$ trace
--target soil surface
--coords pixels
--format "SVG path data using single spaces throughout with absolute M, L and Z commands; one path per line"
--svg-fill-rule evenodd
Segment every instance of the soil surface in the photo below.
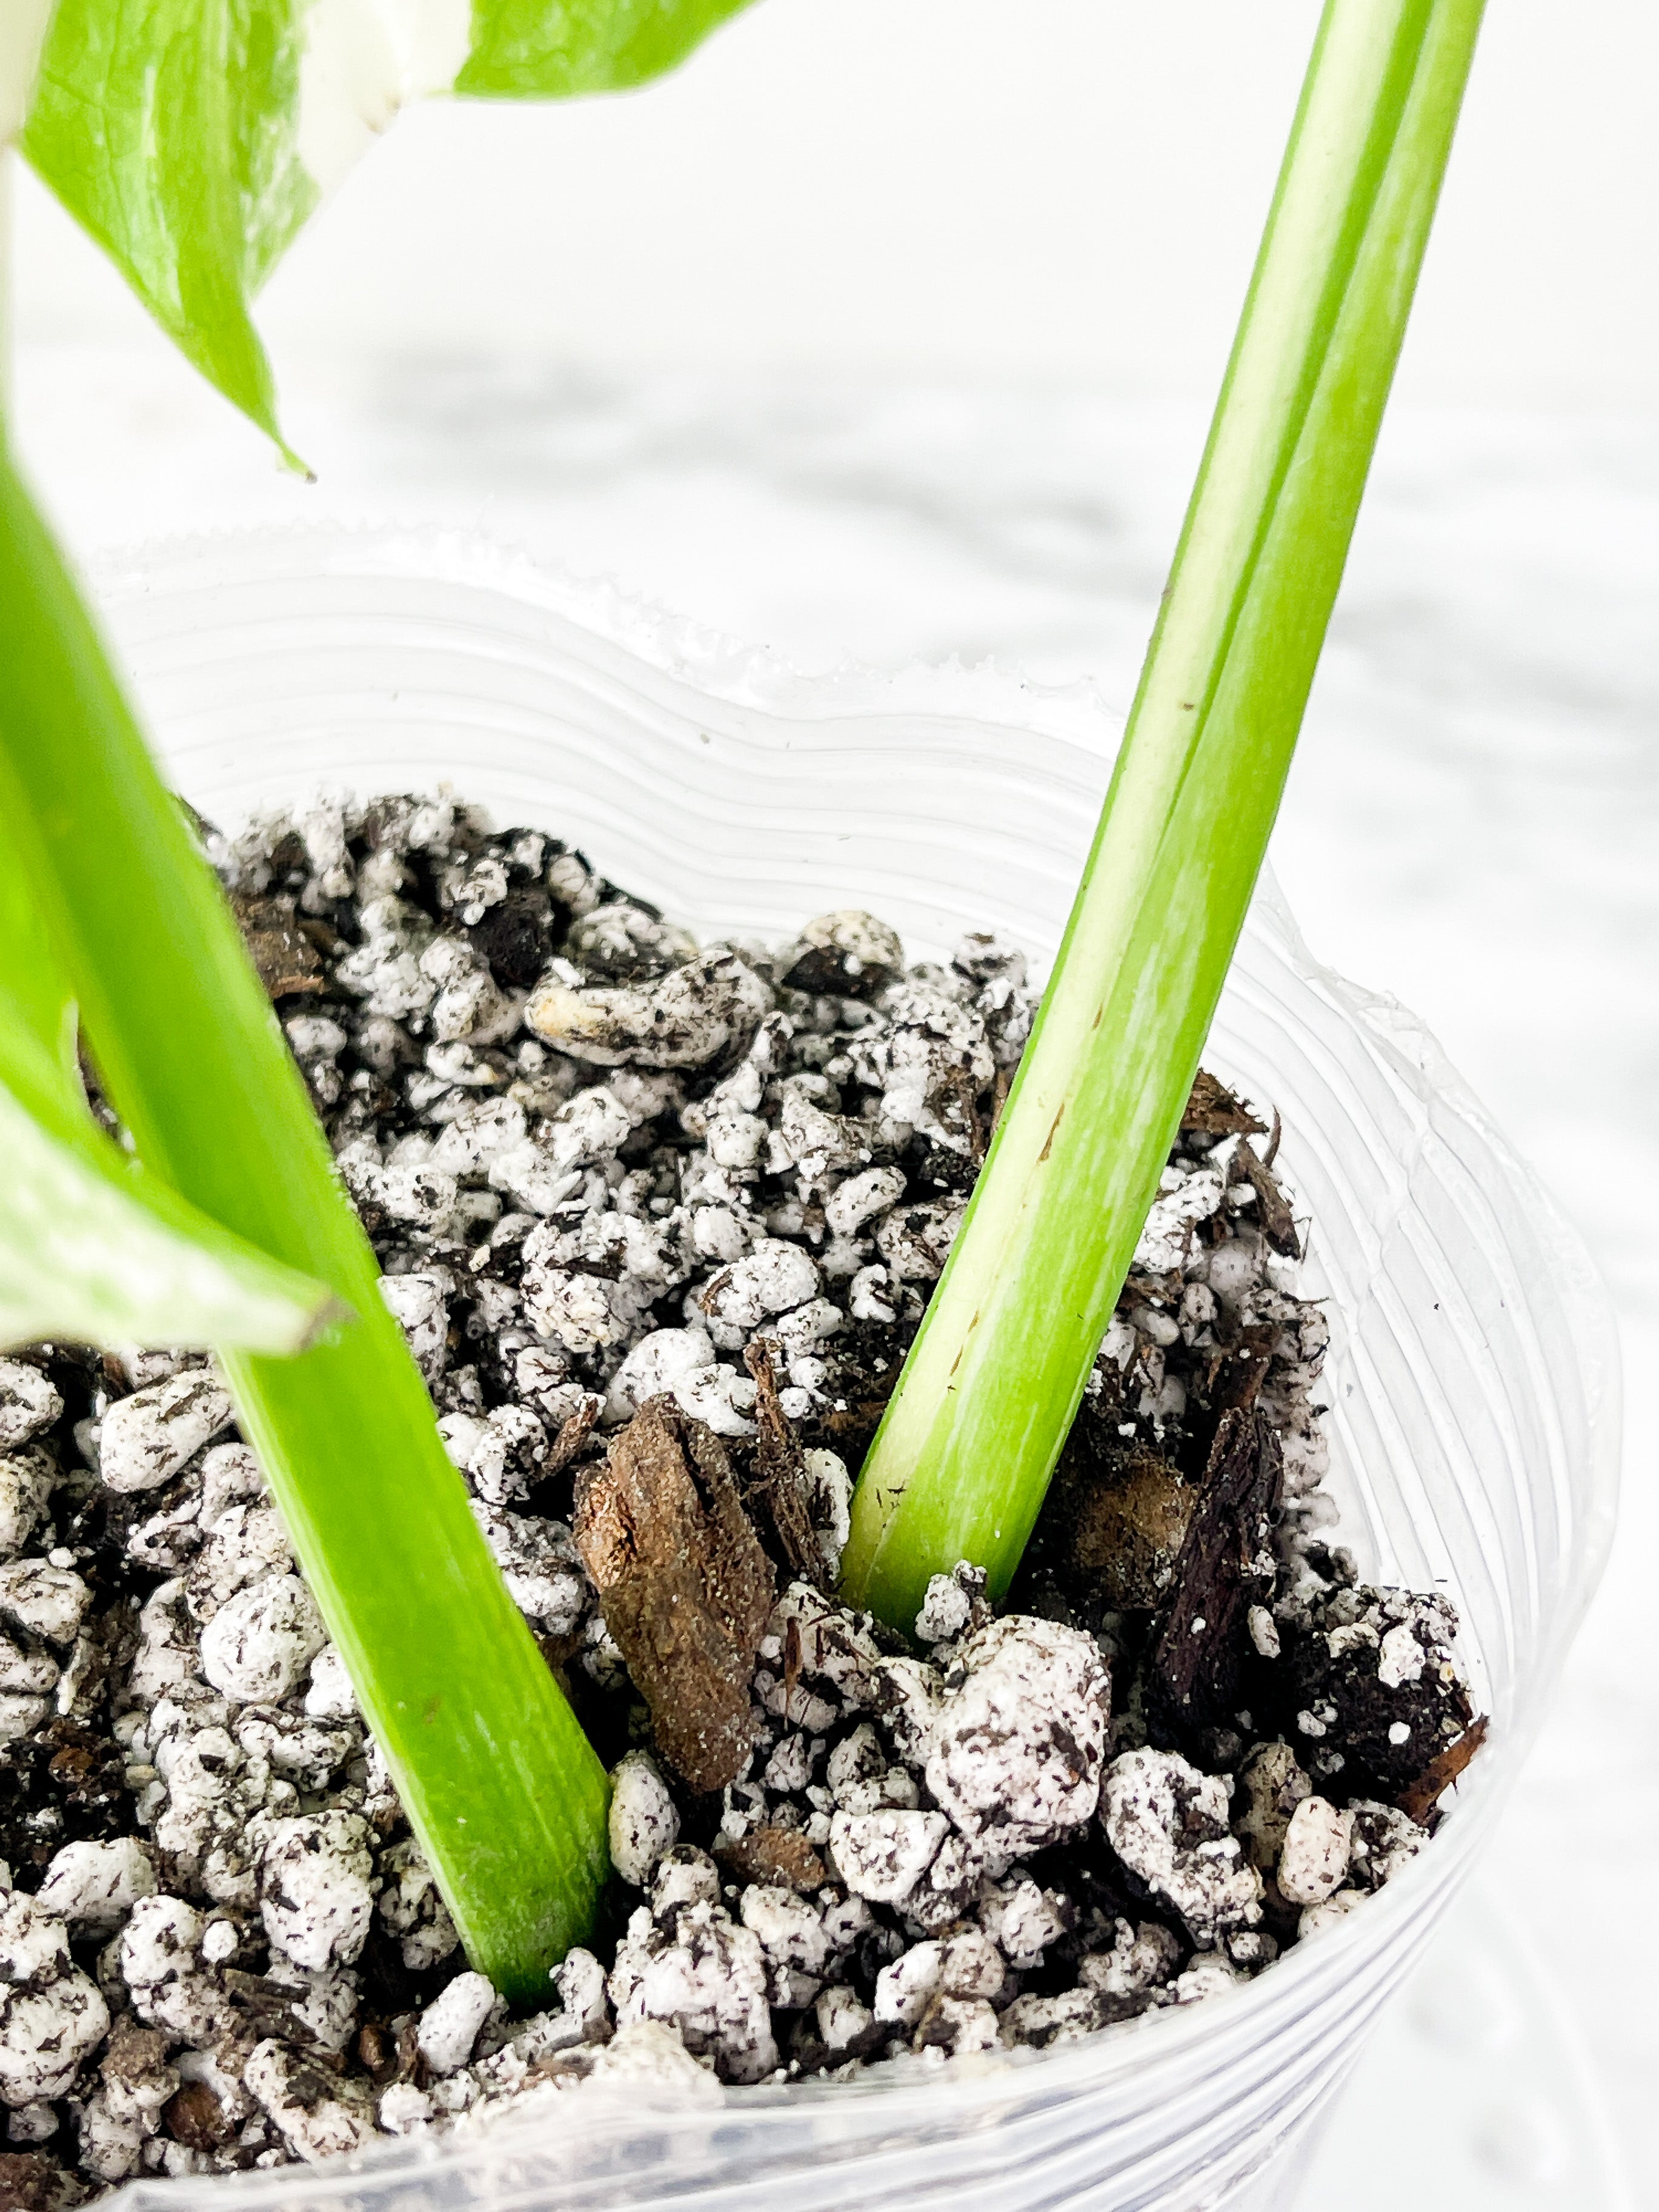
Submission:
M 1267 1115 L 1200 1076 L 1020 1578 L 999 1618 L 970 1567 L 936 1580 L 908 1638 L 835 1600 L 852 1483 L 951 1241 L 1027 1034 L 1033 1005 L 1018 951 L 969 936 L 947 966 L 909 964 L 893 931 L 859 912 L 817 917 L 789 945 L 700 945 L 541 832 L 498 831 L 453 800 L 392 797 L 272 818 L 209 845 L 327 1127 L 486 1539 L 615 1779 L 611 1917 L 553 1976 L 544 2011 L 514 2018 L 465 1960 L 214 1370 L 202 1358 L 40 1346 L 0 1360 L 0 2095 L 9 2116 L 0 2207 L 53 2212 L 135 2175 L 260 2169 L 525 2111 L 600 2076 L 743 2084 L 1060 2041 L 1231 1989 L 1357 1906 L 1423 1847 L 1445 1790 L 1480 1741 L 1442 1595 L 1368 1587 L 1332 1535 L 1317 1391 L 1327 1330 L 1297 1289 L 1303 1238 Z

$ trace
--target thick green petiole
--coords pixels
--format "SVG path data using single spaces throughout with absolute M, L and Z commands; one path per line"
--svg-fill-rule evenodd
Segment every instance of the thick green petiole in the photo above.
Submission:
M 605 1778 L 503 1584 L 443 1447 L 426 1389 L 379 1290 L 379 1271 L 226 902 L 155 769 L 61 557 L 3 453 L 0 456 L 0 801 L 9 850 L 74 994 L 101 1076 L 149 1171 L 261 1252 L 325 1284 L 354 1318 L 294 1359 L 222 1354 L 242 1423 L 270 1481 L 305 1574 L 475 1964 L 514 1997 L 545 1996 L 549 1966 L 587 1933 L 607 1869 Z
M 994 1594 L 1006 1590 L 1030 1533 L 1157 1187 L 1260 869 L 1337 590 L 1441 183 L 1481 15 L 1481 0 L 1328 0 L 1216 415 L 1096 841 L 1039 1019 L 958 1239 L 864 1468 L 843 1568 L 844 1594 L 908 1629 L 932 1577 L 965 1558 L 988 1568 Z

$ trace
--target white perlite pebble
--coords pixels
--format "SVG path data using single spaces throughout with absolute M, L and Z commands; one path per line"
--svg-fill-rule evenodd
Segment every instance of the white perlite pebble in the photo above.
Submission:
M 94 1984 L 71 1964 L 64 1925 L 27 1894 L 13 1893 L 0 1898 L 0 2100 L 15 2110 L 64 2095 L 81 2065 L 103 2037 L 109 2025 L 108 2007 Z
M 1006 1897 L 997 1899 L 994 1912 L 988 1907 L 984 1923 L 1012 1967 L 1021 1972 L 1037 1967 L 1047 1948 L 1067 1930 L 1068 1921 L 1054 1892 L 1042 1890 L 1036 1881 L 1028 1878 L 1016 1884 Z
M 829 1942 L 820 1911 L 811 1902 L 780 1886 L 752 1886 L 744 1890 L 738 1908 L 744 1925 L 758 1937 L 772 1972 L 771 2002 L 799 2010 L 817 1994 L 829 1957 Z
M 0 1560 L 10 1558 L 23 1548 L 46 1510 L 57 1475 L 56 1465 L 45 1448 L 29 1447 L 0 1457 Z
M 908 1897 L 934 1858 L 945 1835 L 949 1822 L 940 1812 L 896 1809 L 856 1814 L 836 1812 L 831 1820 L 828 1848 L 838 1875 L 848 1890 L 875 1903 L 898 1904 Z
M 23 1559 L 0 1565 L 0 1620 L 7 1620 L 58 1645 L 72 1644 L 92 1600 L 88 1585 L 74 1572 L 38 1559 Z
M 26 1362 L 0 1358 L 0 1451 L 10 1452 L 24 1445 L 52 1425 L 63 1412 L 63 1399 L 46 1375 Z
M 117 1956 L 138 2018 L 201 2051 L 212 2050 L 238 2025 L 238 2014 L 216 1975 L 204 1971 L 203 1962 L 206 1930 L 199 1915 L 178 1899 L 159 1896 L 139 1900 L 119 1941 Z
M 215 1919 L 205 1927 L 200 1948 L 203 1960 L 210 1966 L 222 1965 L 229 1962 L 240 1947 L 240 1939 L 236 1924 L 228 1919 Z
M 761 1239 L 749 1255 L 717 1277 L 706 1291 L 694 1294 L 714 1344 L 722 1350 L 738 1351 L 764 1321 L 816 1298 L 819 1286 L 819 1272 L 809 1253 L 781 1238 Z
M 37 1692 L 24 1692 L 11 1687 L 0 1690 L 0 1745 L 14 1742 L 28 1735 L 46 1720 L 51 1708 L 46 1696 Z M 24 1659 L 9 1644 L 0 1638 L 0 1674 L 13 1676 Z
M 951 1575 L 935 1575 L 929 1581 L 922 1605 L 915 1621 L 915 1639 L 928 1645 L 944 1642 L 960 1635 L 968 1626 L 973 1607 L 969 1595 Z
M 641 1750 L 628 1753 L 611 1772 L 612 1795 L 607 1820 L 611 1854 L 617 1875 L 636 1887 L 645 1887 L 661 1857 L 678 1843 L 680 1816 L 655 1760 Z
M 733 955 L 709 951 L 647 986 L 575 986 L 551 974 L 532 993 L 524 1013 L 527 1027 L 574 1058 L 607 1066 L 628 1064 L 654 1069 L 703 1067 L 739 1039 L 747 1037 L 771 1008 L 772 994 L 757 975 Z
M 708 2055 L 724 2080 L 746 2084 L 763 2080 L 779 2063 L 768 2003 L 768 1965 L 759 1939 L 750 1929 L 735 1923 L 718 1902 L 702 1899 L 681 1905 L 672 1915 L 672 1933 L 653 1921 L 652 1907 L 641 1907 L 631 1917 L 607 1985 L 620 2028 L 649 2019 L 674 2024 L 694 2055 Z
M 434 1383 L 447 1364 L 449 1319 L 445 1283 L 435 1272 L 423 1270 L 380 1279 L 381 1297 L 403 1329 L 415 1358 L 428 1384 Z
M 1174 1188 L 1163 1192 L 1151 1207 L 1134 1255 L 1133 1267 L 1146 1275 L 1166 1274 L 1182 1268 L 1197 1223 L 1215 1214 L 1225 1194 L 1222 1174 L 1215 1169 L 1204 1167 L 1182 1176 Z
M 187 1576 L 188 1605 L 192 1617 L 201 1624 L 210 1620 L 239 1590 L 292 1571 L 294 1561 L 286 1528 L 278 1514 L 270 1506 L 243 1502 L 228 1505 L 217 1516 Z
M 401 2136 L 425 2134 L 437 2110 L 431 2098 L 410 2081 L 393 2084 L 381 2094 L 378 2106 L 378 2120 L 380 2129 L 392 2136 Z
M 328 1638 L 312 1598 L 297 1575 L 279 1576 L 241 1590 L 222 1607 L 202 1633 L 200 1646 L 201 1669 L 210 1684 L 226 1696 L 241 1702 L 278 1703 L 290 1693 Z
M 915 2027 L 939 1988 L 943 1966 L 943 1945 L 937 1942 L 927 1941 L 915 1945 L 880 1971 L 876 1978 L 873 1998 L 873 2017 L 878 2021 L 908 2027 Z
M 601 2041 L 611 2033 L 611 2008 L 605 1970 L 593 1953 L 580 1946 L 573 1948 L 551 1976 L 564 2014 L 577 2024 L 581 2039 L 590 2042 Z
M 717 1360 L 712 1340 L 701 1328 L 665 1328 L 649 1333 L 627 1355 L 613 1376 L 603 1417 L 607 1427 L 627 1422 L 649 1398 L 671 1395 L 682 1411 L 723 1436 L 751 1436 L 755 1428 L 745 1410 L 753 1404 L 754 1385 L 732 1365 Z
M 1081 1632 L 1039 1619 L 1009 1614 L 978 1632 L 957 1655 L 956 1665 L 968 1670 L 966 1681 L 946 1697 L 929 1735 L 925 1779 L 935 1800 L 966 1835 L 980 1843 L 994 1874 L 1019 1856 L 1057 1841 L 1092 1816 L 1098 1801 L 1109 1702 L 1108 1676 L 1094 1639 Z
M 37 1899 L 23 1893 L 9 1892 L 0 1901 L 0 1984 L 15 1985 L 45 1985 L 70 1968 L 66 1932 L 61 1922 L 40 1906 Z
M 109 1488 L 124 1492 L 144 1492 L 167 1481 L 206 1443 L 232 1420 L 233 1407 L 228 1395 L 210 1370 L 192 1368 L 111 1405 L 98 1429 L 98 1464 L 100 1478 Z
M 337 1810 L 277 1820 L 272 1826 L 260 1863 L 259 1890 L 262 1917 L 270 1942 L 298 1966 L 313 1970 L 351 1963 L 359 1955 L 368 1931 L 374 1901 L 368 1825 L 359 1814 Z
M 242 2080 L 286 2142 L 309 2164 L 367 2148 L 374 2134 L 372 2093 L 367 2085 L 340 2081 L 274 2039 L 256 2045 L 243 2070 Z
M 416 2037 L 420 2054 L 430 2069 L 441 2076 L 451 2075 L 467 2062 L 481 2029 L 496 2002 L 496 1993 L 486 1976 L 469 1971 L 455 1978 L 422 2013 Z
M 79 1840 L 63 1846 L 53 1856 L 36 1897 L 41 1909 L 64 1920 L 98 1932 L 113 1929 L 142 1898 L 155 1894 L 158 1885 L 152 1862 L 137 1838 L 122 1837 L 102 1842 Z
M 1388 1631 L 1381 1638 L 1377 1670 L 1379 1679 L 1385 1687 L 1396 1688 L 1421 1679 L 1425 1658 L 1425 1651 L 1409 1624 L 1402 1623 Z
M 317 1719 L 352 1718 L 357 1714 L 356 1696 L 342 1656 L 332 1644 L 325 1646 L 313 1661 L 303 1705 L 307 1717 Z
M 864 2039 L 873 2024 L 873 2014 L 851 1989 L 838 1987 L 823 1992 L 816 2001 L 814 2014 L 817 2027 L 828 2051 L 833 2055 L 842 2054 Z
M 1263 1872 L 1275 1868 L 1293 1810 L 1311 1794 L 1311 1784 L 1290 1747 L 1279 1740 L 1256 1745 L 1246 1756 L 1237 1778 L 1236 1793 L 1244 1802 L 1233 1824 L 1251 1863 Z
M 1306 1907 L 1299 1916 L 1297 1934 L 1298 1942 L 1305 1941 L 1339 1925 L 1364 1899 L 1365 1893 L 1358 1889 L 1340 1889 L 1328 1899 Z
M 714 2075 L 690 2053 L 683 2037 L 672 2027 L 650 2019 L 623 2024 L 597 2055 L 590 2079 L 612 2085 L 640 2082 L 659 2094 L 670 2091 L 677 2105 L 690 2101 L 710 2104 L 719 2101 L 720 2092 Z
M 1279 1888 L 1288 1901 L 1299 1905 L 1321 1904 L 1339 1888 L 1347 1872 L 1353 1823 L 1352 1813 L 1340 1810 L 1322 1796 L 1310 1796 L 1299 1802 L 1291 1818 L 1280 1854 L 1277 1877 Z
M 842 1553 L 849 1536 L 852 1480 L 847 1466 L 838 1455 L 825 1448 L 808 1448 L 805 1453 L 808 1514 L 817 1534 L 829 1585 L 833 1586 L 839 1576 Z
M 985 1999 L 964 1999 L 942 1995 L 934 2002 L 921 2032 L 927 2043 L 945 2048 L 954 2057 L 996 2049 L 1000 2039 L 1000 2022 L 993 2006 Z
M 1083 1986 L 1102 1996 L 1115 1998 L 1130 1996 L 1166 1983 L 1177 1967 L 1182 1954 L 1182 1945 L 1171 1931 L 1154 1923 L 1142 1923 L 1138 1928 L 1121 1919 L 1115 1922 L 1112 1949 L 1090 1954 L 1082 1960 L 1079 1977 Z
M 1222 1931 L 1255 1925 L 1261 1917 L 1262 1888 L 1256 1869 L 1240 1863 L 1241 1846 L 1228 1831 L 1230 1790 L 1225 1778 L 1204 1774 L 1176 1753 L 1147 1748 L 1124 1753 L 1110 1764 L 1102 1791 L 1102 1817 L 1109 1841 L 1127 1868 L 1176 1907 L 1200 1944 L 1209 1944 Z
M 203 1918 L 191 1906 L 175 1898 L 161 1895 L 139 1900 L 119 1941 L 118 1955 L 120 1972 L 141 2021 L 161 2027 L 182 2039 L 190 2035 L 187 2001 L 198 1972 L 198 1956 L 204 1932 Z M 212 2041 L 211 2033 L 200 2039 Z
M 1217 1953 L 1202 1953 L 1195 1955 L 1170 1986 L 1176 2003 L 1184 2005 L 1205 2002 L 1223 1994 L 1247 1979 L 1224 1954 Z
M 1271 1659 L 1279 1657 L 1281 1646 L 1279 1628 L 1270 1612 L 1263 1606 L 1253 1605 L 1247 1611 L 1247 1626 L 1254 1648 L 1261 1656 Z
M 1399 1809 L 1375 1801 L 1360 1801 L 1351 1808 L 1350 1877 L 1357 1885 L 1376 1889 L 1389 1881 L 1417 1856 L 1429 1839 L 1427 1832 Z
M 943 1944 L 939 1986 L 945 1996 L 957 1998 L 993 2000 L 1001 1994 L 1006 1980 L 1006 1966 L 996 1946 L 981 1929 L 970 1927 L 948 1938 Z
M 390 1932 L 398 1937 L 404 1966 L 411 1972 L 424 1972 L 452 1954 L 459 1942 L 458 1931 L 438 1889 L 435 1879 L 414 1840 L 406 1838 L 387 1848 L 380 1859 L 383 1882 L 378 1901 L 379 1914 Z

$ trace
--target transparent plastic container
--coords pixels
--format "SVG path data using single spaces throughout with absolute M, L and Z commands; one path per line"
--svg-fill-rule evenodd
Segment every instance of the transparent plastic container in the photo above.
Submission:
M 1289 2206 L 1318 2119 L 1486 1839 L 1601 1568 L 1612 1528 L 1617 1451 L 1618 1355 L 1604 1297 L 1579 1244 L 1413 1017 L 1318 966 L 1271 886 L 1257 897 L 1206 1059 L 1284 1121 L 1283 1165 L 1312 1226 L 1307 1287 L 1328 1299 L 1333 1334 L 1326 1382 L 1341 1532 L 1370 1577 L 1449 1589 L 1492 1735 L 1431 1849 L 1361 1910 L 1238 1990 L 1048 2052 L 877 2070 L 862 2084 L 723 2091 L 665 2106 L 641 2087 L 563 2097 L 554 2117 L 434 2143 L 391 2142 L 356 2160 L 228 2179 L 143 2180 L 123 2192 L 127 2207 L 329 2208 L 331 2212 L 557 2212 L 666 2205 L 714 2212 L 854 2212 L 933 2205 L 960 2212 L 1173 2212 Z M 1091 698 L 959 672 L 805 681 L 760 657 L 511 556 L 451 537 L 306 532 L 171 547 L 106 568 L 104 603 L 119 647 L 181 788 L 220 821 L 317 789 L 454 788 L 576 843 L 619 881 L 699 930 L 781 935 L 830 907 L 865 904 L 902 927 L 913 957 L 942 954 L 968 927 L 1005 931 L 1042 966 L 1053 953 L 1096 814 L 1117 730 Z

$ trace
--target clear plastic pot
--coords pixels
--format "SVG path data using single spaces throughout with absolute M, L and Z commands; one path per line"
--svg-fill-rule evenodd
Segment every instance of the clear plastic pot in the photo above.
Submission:
M 947 2204 L 953 2211 L 1285 2206 L 1319 2117 L 1486 1837 L 1601 1567 L 1612 1526 L 1617 1446 L 1618 1356 L 1603 1297 L 1579 1243 L 1411 1016 L 1319 967 L 1271 887 L 1257 898 L 1206 1057 L 1218 1073 L 1284 1116 L 1283 1164 L 1312 1224 L 1310 1286 L 1328 1300 L 1333 1492 L 1367 1575 L 1451 1592 L 1492 1735 L 1430 1850 L 1363 1909 L 1238 1990 L 1042 2054 L 959 2062 L 945 2070 L 879 2069 L 860 2084 L 720 2092 L 668 2108 L 641 2088 L 564 2097 L 554 2118 L 298 2172 L 132 2185 L 130 2205 L 359 2206 L 362 2212 L 659 2206 L 811 2212 Z M 171 548 L 107 569 L 105 603 L 122 653 L 182 789 L 222 821 L 316 789 L 431 788 L 439 782 L 580 844 L 601 867 L 697 929 L 779 935 L 826 908 L 865 904 L 901 927 L 914 955 L 941 953 L 968 927 L 1006 931 L 1042 965 L 1057 941 L 1117 732 L 1087 693 L 1042 694 L 1004 678 L 946 672 L 805 682 L 765 659 L 502 554 L 448 538 L 310 532 Z

